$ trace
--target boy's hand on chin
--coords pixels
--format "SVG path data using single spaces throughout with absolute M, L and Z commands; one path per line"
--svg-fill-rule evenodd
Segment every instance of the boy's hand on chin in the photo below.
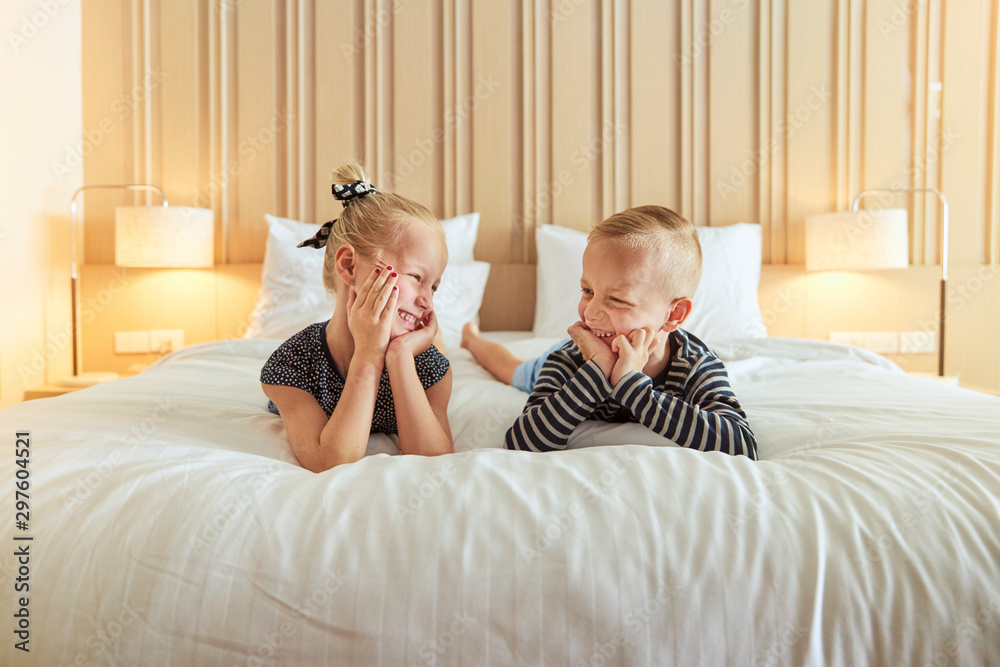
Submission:
M 618 357 L 609 376 L 610 383 L 614 388 L 624 376 L 633 371 L 642 371 L 649 359 L 650 353 L 650 347 L 655 341 L 655 332 L 649 328 L 631 330 L 627 337 L 623 334 L 617 336 L 612 340 L 611 349 Z
M 618 356 L 609 345 L 586 328 L 583 322 L 578 321 L 567 330 L 570 337 L 580 350 L 585 361 L 594 360 L 599 366 L 606 377 L 610 378 L 613 370 L 618 360 Z

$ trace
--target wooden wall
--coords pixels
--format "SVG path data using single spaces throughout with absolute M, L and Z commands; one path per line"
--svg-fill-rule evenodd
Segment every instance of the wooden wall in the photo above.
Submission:
M 85 182 L 151 182 L 163 185 L 172 203 L 208 206 L 218 211 L 217 260 L 224 264 L 261 262 L 266 232 L 264 212 L 320 222 L 337 214 L 327 186 L 329 169 L 355 157 L 372 169 L 374 183 L 425 202 L 442 217 L 477 210 L 483 215 L 477 257 L 496 263 L 534 262 L 533 228 L 548 222 L 583 229 L 622 207 L 653 202 L 676 208 L 699 225 L 722 225 L 745 220 L 763 225 L 765 264 L 798 265 L 804 261 L 804 219 L 811 213 L 846 209 L 857 192 L 869 187 L 940 187 L 951 200 L 950 261 L 972 272 L 1000 261 L 1000 10 L 991 0 L 668 0 L 88 0 L 83 9 L 84 128 L 96 143 L 84 158 Z M 939 214 L 934 199 L 901 198 L 911 211 L 911 264 L 934 265 L 941 261 Z M 96 265 L 112 262 L 111 195 L 88 195 L 86 260 Z M 1000 302 L 963 310 L 971 330 L 952 332 L 951 345 L 985 350 L 990 342 L 980 332 L 997 319 Z M 1000 357 L 994 350 L 978 371 L 1000 386 Z M 980 302 L 997 289 L 980 290 Z

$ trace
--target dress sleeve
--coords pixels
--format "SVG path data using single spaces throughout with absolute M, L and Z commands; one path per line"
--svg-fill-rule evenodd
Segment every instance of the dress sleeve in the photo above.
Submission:
M 512 450 L 541 451 L 564 450 L 569 437 L 575 428 L 590 416 L 597 407 L 610 395 L 611 387 L 604 373 L 595 361 L 591 360 L 578 366 L 566 350 L 558 350 L 550 354 L 543 366 L 533 391 L 529 397 L 523 412 L 505 435 L 505 447 Z
M 300 351 L 293 341 L 295 339 L 290 339 L 277 348 L 262 368 L 260 376 L 260 382 L 267 384 L 289 386 L 310 391 L 307 381 L 309 371 L 307 358 L 307 353 Z
M 734 455 L 745 455 L 756 461 L 756 442 L 746 417 L 732 390 L 723 364 L 717 357 L 705 356 L 694 365 L 685 388 L 685 394 L 683 398 L 655 389 L 649 377 L 639 372 L 633 372 L 625 376 L 612 391 L 611 397 L 631 412 L 635 419 L 652 431 L 671 440 L 680 446 L 705 451 L 721 451 Z
M 421 382 L 425 390 L 437 383 L 444 377 L 450 366 L 449 360 L 432 344 L 428 349 L 414 357 L 416 371 Z

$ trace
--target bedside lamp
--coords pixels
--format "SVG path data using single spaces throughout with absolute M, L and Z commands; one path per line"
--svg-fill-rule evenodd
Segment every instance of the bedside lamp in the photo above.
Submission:
M 75 192 L 71 201 L 71 270 L 73 357 L 73 375 L 62 378 L 60 382 L 63 386 L 85 387 L 116 379 L 119 374 L 111 372 L 82 372 L 81 303 L 76 242 L 76 221 L 77 199 L 84 191 L 91 189 L 147 190 L 157 193 L 163 202 L 161 206 L 125 206 L 116 208 L 115 223 L 115 264 L 124 267 L 163 267 L 208 268 L 214 265 L 214 212 L 208 209 L 189 207 L 170 207 L 162 190 L 156 186 L 144 184 L 94 184 L 83 186 Z
M 827 213 L 809 216 L 806 220 L 806 271 L 836 270 L 849 271 L 905 268 L 909 265 L 908 252 L 907 210 L 903 209 L 876 209 L 860 211 Z
M 944 377 L 945 309 L 948 245 L 948 203 L 942 192 L 932 188 L 882 188 L 865 190 L 855 197 L 851 211 L 819 214 L 806 217 L 806 270 L 871 270 L 905 268 L 909 267 L 907 209 L 889 209 L 879 208 L 859 210 L 859 204 L 864 197 L 878 193 L 896 194 L 909 192 L 934 194 L 940 199 L 942 206 L 942 276 L 940 286 L 938 358 L 938 376 Z

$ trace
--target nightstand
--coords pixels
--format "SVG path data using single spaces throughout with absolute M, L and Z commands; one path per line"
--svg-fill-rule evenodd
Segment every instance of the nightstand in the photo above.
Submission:
M 25 390 L 24 397 L 24 401 L 57 396 L 76 391 L 84 387 L 72 387 L 56 385 L 41 385 L 31 389 Z
M 993 388 L 988 388 L 979 386 L 971 385 L 961 385 L 965 388 L 982 393 L 988 394 L 994 396 L 1000 397 L 1000 390 Z

